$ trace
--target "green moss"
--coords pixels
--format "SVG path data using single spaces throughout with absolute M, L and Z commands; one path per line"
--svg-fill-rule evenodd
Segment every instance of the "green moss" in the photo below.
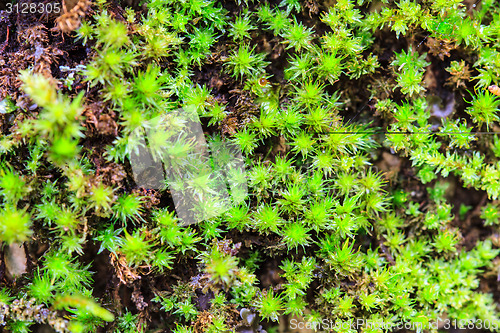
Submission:
M 398 324 L 409 322 L 429 328 L 443 318 L 469 324 L 490 323 L 491 332 L 499 321 L 498 300 L 490 290 L 498 274 L 498 240 L 500 181 L 500 143 L 497 132 L 499 99 L 491 85 L 500 83 L 500 7 L 492 0 L 469 7 L 461 1 L 350 1 L 323 2 L 287 0 L 270 2 L 198 0 L 150 0 L 135 4 L 96 0 L 77 31 L 63 36 L 83 60 L 78 65 L 61 56 L 59 71 L 52 61 L 44 73 L 35 55 L 26 56 L 28 65 L 21 69 L 16 93 L 0 103 L 0 235 L 9 272 L 9 245 L 23 244 L 31 262 L 21 279 L 2 278 L 0 323 L 12 332 L 28 332 L 35 323 L 49 324 L 58 332 L 142 332 L 160 330 L 179 332 L 222 332 L 242 329 L 271 331 L 290 314 L 319 329 L 328 323 L 351 327 L 362 318 L 385 323 L 383 328 L 363 327 L 366 332 L 393 331 Z M 149 147 L 152 160 L 168 168 L 157 189 L 144 169 L 139 184 L 132 153 Z M 33 33 L 27 43 L 36 48 L 49 41 Z M 210 216 L 189 226 L 185 216 Z M 131 135 L 143 128 L 147 134 L 142 143 Z M 22 27 L 8 30 L 20 40 Z M 191 138 L 199 119 L 203 130 Z M 226 196 L 232 199 L 230 207 L 219 203 Z M 5 53 L 22 46 L 8 44 Z M 232 168 L 241 163 L 245 173 Z M 185 119 L 173 115 L 185 110 Z M 151 131 L 168 125 L 168 131 Z

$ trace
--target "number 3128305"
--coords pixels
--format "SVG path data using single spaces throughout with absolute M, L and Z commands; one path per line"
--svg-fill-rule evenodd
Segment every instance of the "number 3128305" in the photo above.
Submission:
M 10 3 L 6 4 L 6 11 L 9 13 L 15 12 L 13 13 L 27 14 L 32 13 L 30 14 L 41 13 L 39 14 L 48 13 L 55 13 L 57 14 L 61 12 L 60 3 L 30 3 L 14 4 Z

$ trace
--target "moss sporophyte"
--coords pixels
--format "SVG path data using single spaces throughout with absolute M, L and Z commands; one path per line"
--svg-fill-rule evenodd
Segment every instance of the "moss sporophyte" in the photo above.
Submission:
M 31 332 L 48 325 L 57 332 L 272 332 L 280 327 L 351 331 L 387 332 L 399 329 L 436 332 L 440 327 L 499 330 L 497 283 L 499 264 L 500 141 L 499 137 L 500 7 L 497 1 L 337 0 L 333 1 L 112 0 L 45 2 L 18 0 L 0 8 L 0 232 L 2 268 L 0 272 L 0 324 L 7 332 Z

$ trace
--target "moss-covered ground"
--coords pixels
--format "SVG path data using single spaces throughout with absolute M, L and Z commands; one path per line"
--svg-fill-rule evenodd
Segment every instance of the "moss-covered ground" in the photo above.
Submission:
M 4 332 L 290 332 L 307 328 L 319 331 L 351 332 L 438 331 L 499 331 L 500 273 L 500 58 L 500 6 L 497 1 L 423 0 L 260 0 L 5 0 L 0 3 L 0 329 Z M 137 152 L 148 152 L 149 161 Z

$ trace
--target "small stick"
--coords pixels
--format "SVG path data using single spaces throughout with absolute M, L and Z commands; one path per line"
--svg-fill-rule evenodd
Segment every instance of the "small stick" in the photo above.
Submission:
M 5 50 L 8 44 L 9 38 L 9 26 L 7 26 L 7 35 L 6 40 L 3 44 L 2 49 L 1 48 L 0 53 L 3 53 Z

